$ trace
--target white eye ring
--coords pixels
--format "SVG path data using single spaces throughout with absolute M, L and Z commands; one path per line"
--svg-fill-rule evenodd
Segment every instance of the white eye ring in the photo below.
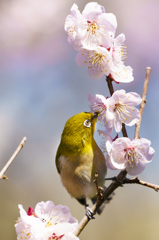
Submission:
M 88 119 L 84 121 L 84 126 L 88 127 L 88 129 L 91 125 L 90 119 L 89 121 Z

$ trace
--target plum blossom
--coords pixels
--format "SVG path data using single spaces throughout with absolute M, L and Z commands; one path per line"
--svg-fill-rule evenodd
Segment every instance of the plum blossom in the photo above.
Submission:
M 109 50 L 112 57 L 112 62 L 110 74 L 111 78 L 115 80 L 117 82 L 130 82 L 134 80 L 132 73 L 133 71 L 131 67 L 129 66 L 125 66 L 123 61 L 126 57 L 126 47 L 124 46 L 125 36 L 124 34 L 120 34 L 114 41 L 113 45 Z
M 78 9 L 78 6 L 74 3 L 71 9 L 70 14 L 66 17 L 65 28 L 68 34 L 68 41 L 72 44 L 75 49 L 79 51 L 76 57 L 76 63 L 80 66 L 87 66 L 89 76 L 95 79 L 100 79 L 103 75 L 110 76 L 115 82 L 130 82 L 134 80 L 132 73 L 133 71 L 130 66 L 125 66 L 123 62 L 126 56 L 125 45 L 124 47 L 125 35 L 121 33 L 118 37 L 114 38 L 115 33 L 117 25 L 116 18 L 113 13 L 106 13 L 104 7 L 95 2 L 89 2 L 85 7 L 82 13 L 82 15 Z
M 123 61 L 126 56 L 126 54 L 125 49 L 123 45 L 123 41 L 125 40 L 125 36 L 124 34 L 120 34 L 115 40 L 114 38 L 114 43 L 108 48 L 103 47 L 102 45 L 98 46 L 94 46 L 94 45 L 90 46 L 90 47 L 85 44 L 81 47 L 79 52 L 76 57 L 76 63 L 80 66 L 84 67 L 88 67 L 88 72 L 89 76 L 95 79 L 99 79 L 100 78 L 104 75 L 109 76 L 114 80 L 117 82 L 130 82 L 134 80 L 132 73 L 133 71 L 131 67 L 129 66 L 125 66 L 123 62 Z
M 98 120 L 103 121 L 104 121 L 104 120 L 106 117 L 107 103 L 107 99 L 103 96 L 98 94 L 97 93 L 95 97 L 90 94 L 87 94 L 87 98 L 89 102 L 90 100 L 90 111 L 94 113 L 96 112 L 99 113 L 98 118 Z
M 87 98 L 89 102 L 90 100 L 90 111 L 94 113 L 97 112 L 98 114 L 98 120 L 101 122 L 106 123 L 107 120 L 108 122 L 108 124 L 105 124 L 107 130 L 109 133 L 112 129 L 113 125 L 112 119 L 112 115 L 111 115 L 107 112 L 108 102 L 109 102 L 108 98 L 106 98 L 102 95 L 96 94 L 96 96 L 95 97 L 90 94 L 87 94 Z
M 118 90 L 113 93 L 113 95 L 108 99 L 107 110 L 107 116 L 105 124 L 107 129 L 109 129 L 109 133 L 111 133 L 113 128 L 113 122 L 114 124 L 115 130 L 116 132 L 120 132 L 122 128 L 122 123 L 124 123 L 129 126 L 131 126 L 137 123 L 140 118 L 140 113 L 139 111 L 135 106 L 141 103 L 142 100 L 139 94 L 132 92 L 126 93 L 126 91 L 124 90 Z
M 70 15 L 67 16 L 65 24 L 65 31 L 67 31 L 68 35 L 68 39 L 69 43 L 71 43 L 76 50 L 78 50 L 85 44 L 89 47 L 93 45 L 97 46 L 101 45 L 107 48 L 109 48 L 111 44 L 114 37 L 115 32 L 117 25 L 117 23 L 115 15 L 111 13 L 106 13 L 104 7 L 95 2 L 91 2 L 87 4 L 86 5 L 82 13 L 82 15 L 78 9 L 78 6 L 74 3 L 70 11 Z
M 85 48 L 81 48 L 80 52 L 76 55 L 76 61 L 77 65 L 85 67 L 85 66 L 88 67 L 88 72 L 89 76 L 95 79 L 99 79 L 100 78 L 104 75 L 108 75 L 107 76 L 111 73 L 110 67 L 111 68 L 112 63 L 112 59 L 110 54 L 108 50 L 106 48 L 99 46 L 93 46 L 95 47 Z
M 96 96 L 95 97 L 90 94 L 87 95 L 87 97 L 90 102 L 90 111 L 93 112 L 97 112 L 99 113 L 98 120 L 103 121 L 108 132 L 109 133 L 111 133 L 113 129 L 113 125 L 114 123 L 115 130 L 116 132 L 120 132 L 122 128 L 122 123 L 124 123 L 129 126 L 135 125 L 140 118 L 140 114 L 139 111 L 135 106 L 141 103 L 142 99 L 141 98 L 138 94 L 133 92 L 127 93 L 123 90 L 116 90 L 110 98 L 106 98 L 102 95 L 96 94 Z
M 74 231 L 78 224 L 77 220 L 71 216 L 70 212 L 68 207 L 61 205 L 59 205 L 55 206 L 53 202 L 49 201 L 45 202 L 41 202 L 36 205 L 35 210 L 31 208 L 30 207 L 27 214 L 22 205 L 19 205 L 20 213 L 20 217 L 15 225 L 18 240 L 24 239 L 37 240 L 50 240 L 54 239 L 58 240 L 60 239 L 64 240 L 69 239 L 74 240 L 78 240 L 78 238 L 77 237 L 73 235 L 73 230 Z
M 134 80 L 133 74 L 133 70 L 130 66 L 126 66 L 123 64 L 122 64 L 119 66 L 112 65 L 114 66 L 111 69 L 110 76 L 114 81 L 118 83 L 121 82 L 126 83 L 130 82 Z
M 121 34 L 117 36 L 114 40 L 113 45 L 110 50 L 111 54 L 112 54 L 113 62 L 116 65 L 124 63 L 122 62 L 126 57 L 126 47 L 124 46 L 125 36 L 124 34 Z
M 106 147 L 108 155 L 107 154 L 106 160 L 106 164 L 108 168 L 114 170 L 112 169 L 126 170 L 129 174 L 130 175 L 137 175 L 141 173 L 145 168 L 145 163 L 147 163 L 151 162 L 154 156 L 155 151 L 151 146 L 150 148 L 151 143 L 150 141 L 144 138 L 137 139 L 131 140 L 129 138 L 125 137 L 118 138 L 114 141 L 113 141 L 108 133 L 103 131 L 99 131 L 99 134 L 105 136 Z

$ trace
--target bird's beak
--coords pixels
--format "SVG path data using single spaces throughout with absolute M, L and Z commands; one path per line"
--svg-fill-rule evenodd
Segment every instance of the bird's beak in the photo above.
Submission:
M 97 112 L 95 112 L 93 118 L 92 116 L 92 120 L 97 118 L 99 115 L 99 113 Z
M 94 116 L 93 115 L 91 120 L 92 124 L 92 133 L 94 134 L 95 129 L 95 125 L 97 121 L 97 116 L 98 118 L 99 114 L 100 113 L 96 112 L 95 111 Z

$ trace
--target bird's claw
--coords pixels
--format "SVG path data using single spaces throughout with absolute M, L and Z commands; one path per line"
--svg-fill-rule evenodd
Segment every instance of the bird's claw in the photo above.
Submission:
M 90 221 L 90 219 L 95 219 L 93 211 L 87 206 L 85 207 L 86 211 L 86 215 Z

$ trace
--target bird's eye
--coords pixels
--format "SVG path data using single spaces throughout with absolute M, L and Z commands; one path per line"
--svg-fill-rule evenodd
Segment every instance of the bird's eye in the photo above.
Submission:
M 91 125 L 91 123 L 88 119 L 84 121 L 84 126 L 88 127 L 88 129 Z

